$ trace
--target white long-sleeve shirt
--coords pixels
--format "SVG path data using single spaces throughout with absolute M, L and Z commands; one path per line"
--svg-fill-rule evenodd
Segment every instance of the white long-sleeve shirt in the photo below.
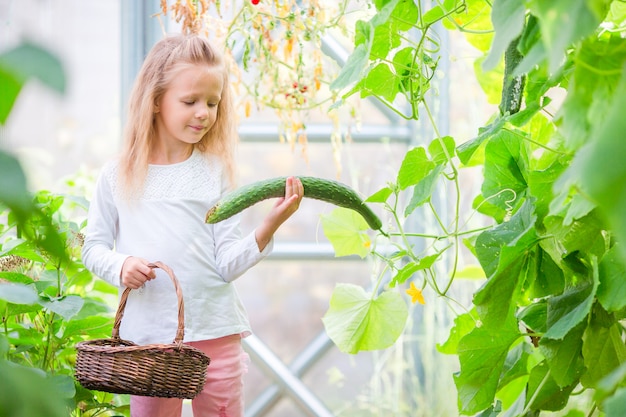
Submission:
M 253 232 L 241 238 L 238 215 L 215 225 L 205 224 L 206 213 L 227 189 L 227 183 L 221 164 L 217 158 L 207 158 L 197 150 L 189 158 L 178 164 L 149 166 L 143 193 L 138 199 L 124 199 L 118 180 L 118 161 L 107 162 L 100 174 L 90 205 L 82 255 L 83 264 L 97 276 L 120 288 L 121 267 L 128 256 L 137 256 L 152 262 L 160 261 L 172 268 L 181 286 L 185 305 L 185 341 L 207 340 L 233 334 L 250 334 L 250 327 L 247 315 L 232 281 L 270 253 L 273 241 L 260 253 Z M 139 344 L 172 343 L 177 327 L 177 300 L 173 285 L 164 270 L 156 269 L 157 278 L 146 283 L 143 288 L 131 291 L 120 328 L 120 337 Z

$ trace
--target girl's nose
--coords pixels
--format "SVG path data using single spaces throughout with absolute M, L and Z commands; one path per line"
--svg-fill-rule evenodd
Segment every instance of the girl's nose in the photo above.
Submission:
M 206 105 L 202 105 L 196 112 L 196 118 L 201 119 L 206 119 L 208 116 L 208 108 Z

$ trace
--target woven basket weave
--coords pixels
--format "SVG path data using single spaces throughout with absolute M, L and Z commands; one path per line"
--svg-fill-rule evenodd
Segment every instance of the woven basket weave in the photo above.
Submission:
M 181 290 L 173 271 L 161 262 L 150 263 L 151 268 L 159 268 L 167 272 L 173 282 L 178 300 L 178 328 L 173 344 L 163 344 L 139 345 L 119 338 L 119 329 L 124 312 L 130 288 L 126 288 L 121 297 L 116 315 L 111 338 L 81 342 L 76 345 L 77 355 L 75 372 L 76 378 L 84 388 L 113 393 L 158 397 L 193 398 L 203 389 L 207 369 L 210 359 L 202 351 L 182 343 L 184 336 L 184 304 Z

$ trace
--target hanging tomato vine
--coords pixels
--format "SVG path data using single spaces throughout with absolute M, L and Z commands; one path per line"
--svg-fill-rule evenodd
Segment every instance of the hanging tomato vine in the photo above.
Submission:
M 228 50 L 243 46 L 242 63 L 253 81 L 240 81 L 255 106 L 275 108 L 281 117 L 287 142 L 306 141 L 306 111 L 320 106 L 334 113 L 351 100 L 373 96 L 404 119 L 429 121 L 435 134 L 429 143 L 408 150 L 395 178 L 367 200 L 380 205 L 389 213 L 388 234 L 371 237 L 363 221 L 338 209 L 321 220 L 338 254 L 372 256 L 383 261 L 378 286 L 370 293 L 357 286 L 338 285 L 323 323 L 336 344 L 347 353 L 392 346 L 403 329 L 407 316 L 406 301 L 396 287 L 410 284 L 408 292 L 413 301 L 427 302 L 434 297 L 449 297 L 458 271 L 459 252 L 464 245 L 473 253 L 486 278 L 467 311 L 457 316 L 449 338 L 438 350 L 458 356 L 460 371 L 454 376 L 461 415 L 529 416 L 570 407 L 569 416 L 622 416 L 626 414 L 626 350 L 623 321 L 626 316 L 626 250 L 620 242 L 626 241 L 626 139 L 626 117 L 626 3 L 622 0 L 442 0 L 434 2 L 406 0 L 375 0 L 361 3 L 335 2 L 335 13 L 328 13 L 329 4 L 318 1 L 257 1 L 232 4 L 232 19 L 222 33 Z M 484 54 L 477 62 L 477 77 L 483 82 L 485 72 L 499 73 L 501 97 L 498 112 L 470 139 L 440 135 L 428 99 L 441 55 L 437 31 L 459 31 Z M 337 29 L 353 35 L 354 49 L 340 71 L 328 70 L 320 50 L 321 35 Z M 483 182 L 469 215 L 460 212 L 462 168 L 482 166 Z M 448 224 L 431 198 L 440 187 L 452 190 L 453 221 Z M 435 218 L 439 233 L 407 229 L 407 219 L 425 211 Z M 178 17 L 186 6 L 193 16 L 208 16 L 208 3 L 220 12 L 227 6 L 216 2 L 176 2 Z M 467 229 L 467 220 L 477 212 L 492 220 L 487 227 Z M 369 11 L 349 26 L 346 17 L 351 6 Z M 557 90 L 565 96 L 556 113 L 547 109 Z M 581 393 L 590 393 L 578 411 L 570 399 Z M 393 254 L 378 252 L 379 242 L 396 246 Z M 333 224 L 342 224 L 342 241 L 334 240 Z M 447 263 L 444 274 L 434 272 L 437 263 Z M 410 238 L 425 241 L 418 253 Z

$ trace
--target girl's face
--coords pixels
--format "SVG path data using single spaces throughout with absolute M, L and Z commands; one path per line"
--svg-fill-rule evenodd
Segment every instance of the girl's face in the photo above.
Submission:
M 215 123 L 217 116 L 218 104 L 221 98 L 224 83 L 221 68 L 200 64 L 194 64 L 182 68 L 174 77 L 157 104 L 155 113 L 157 140 L 166 147 L 174 147 L 192 145 L 199 142 Z

